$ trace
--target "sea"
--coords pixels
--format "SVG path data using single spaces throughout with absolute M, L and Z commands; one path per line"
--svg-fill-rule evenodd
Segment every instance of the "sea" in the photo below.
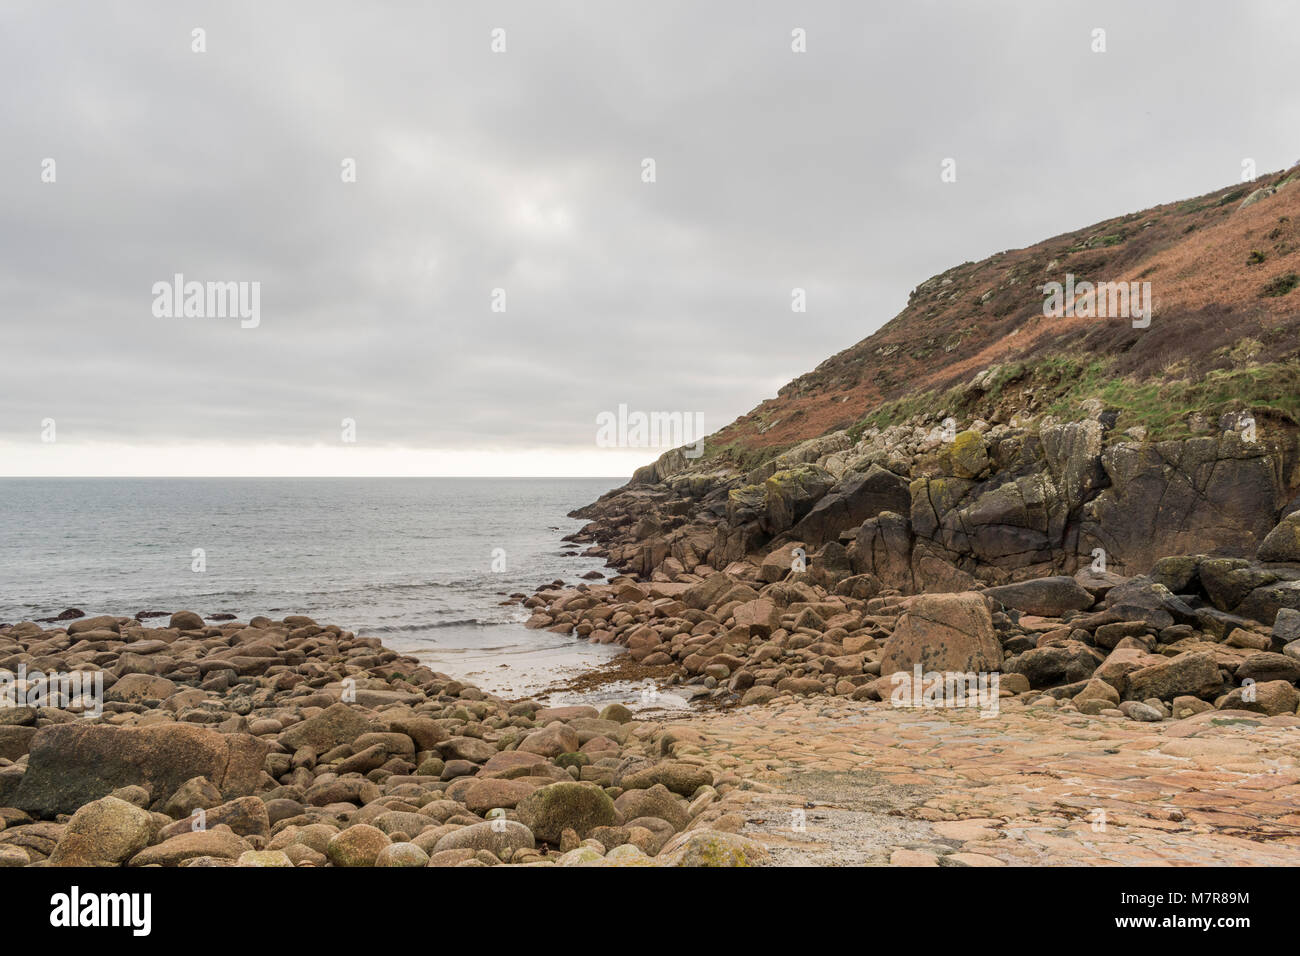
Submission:
M 507 697 L 529 696 L 608 661 L 622 649 L 522 626 L 530 612 L 506 599 L 557 580 L 576 585 L 586 571 L 609 569 L 562 539 L 583 524 L 565 515 L 625 481 L 617 478 L 0 478 L 0 624 L 54 617 L 69 607 L 94 615 L 189 609 L 202 615 L 233 614 L 240 620 L 301 614 L 381 640 L 394 650 L 413 655 L 433 668 Z M 643 689 L 616 685 L 597 691 L 546 696 L 553 704 L 585 699 L 635 702 Z

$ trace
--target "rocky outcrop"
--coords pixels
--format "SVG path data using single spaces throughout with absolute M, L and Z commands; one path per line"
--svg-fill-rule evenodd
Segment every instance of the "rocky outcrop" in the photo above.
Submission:
M 1261 443 L 1243 442 L 1234 431 L 1219 436 L 1142 445 L 1120 444 L 1106 450 L 1101 459 L 1110 485 L 1085 506 L 1079 533 L 1080 551 L 1087 554 L 1095 547 L 1104 548 L 1116 570 L 1145 572 L 1164 556 L 1198 552 L 1227 556 L 1253 556 L 1275 524 L 1284 488 L 1280 456 Z
M 832 441 L 801 444 L 796 460 L 775 471 L 763 467 L 744 475 L 711 470 L 698 498 L 680 475 L 657 487 L 661 495 L 653 499 L 643 486 L 629 486 L 574 514 L 596 519 L 570 540 L 595 544 L 589 553 L 607 555 L 614 566 L 650 578 L 661 571 L 666 580 L 704 565 L 719 569 L 735 562 L 759 562 L 773 547 L 798 541 L 814 566 L 830 567 L 843 545 L 849 571 L 874 574 L 884 585 L 908 593 L 951 591 L 1069 574 L 1096 563 L 1122 574 L 1146 573 L 1162 557 L 1196 551 L 1218 557 L 1249 558 L 1260 552 L 1260 561 L 1300 561 L 1293 518 L 1277 524 L 1290 481 L 1290 446 L 1246 440 L 1228 424 L 1219 435 L 1151 443 L 1115 439 L 1105 409 L 1094 409 L 1095 417 L 1072 422 L 1042 421 L 1030 428 L 977 421 L 960 433 L 919 425 L 867 430 L 854 444 L 841 432 Z

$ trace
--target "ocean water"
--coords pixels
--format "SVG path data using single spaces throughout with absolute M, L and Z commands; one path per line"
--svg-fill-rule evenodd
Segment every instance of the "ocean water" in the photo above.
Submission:
M 141 611 L 191 609 L 201 614 L 230 613 L 245 621 L 256 615 L 302 614 L 383 640 L 388 646 L 498 693 L 530 693 L 552 681 L 608 659 L 620 650 L 521 626 L 529 613 L 518 605 L 502 606 L 510 592 L 532 593 L 538 585 L 560 579 L 577 584 L 583 572 L 603 569 L 603 560 L 571 555 L 582 549 L 560 541 L 583 523 L 564 516 L 620 483 L 623 479 L 394 478 L 320 479 L 59 479 L 0 479 L 0 623 L 55 616 L 66 608 L 129 616 Z M 195 571 L 196 548 L 201 551 L 203 570 Z

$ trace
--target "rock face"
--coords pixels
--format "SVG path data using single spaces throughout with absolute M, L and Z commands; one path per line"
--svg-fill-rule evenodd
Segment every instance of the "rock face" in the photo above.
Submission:
M 900 671 L 911 672 L 918 663 L 923 671 L 958 672 L 988 672 L 1001 670 L 1003 655 L 987 604 L 978 593 L 921 595 L 900 618 L 881 658 L 880 673 L 885 676 Z
M 1245 556 L 1255 553 L 1273 527 L 1282 484 L 1278 460 L 1262 443 L 1245 443 L 1232 432 L 1221 436 L 1162 442 L 1148 445 L 1120 444 L 1106 450 L 1101 459 L 1111 485 L 1086 506 L 1080 532 L 1080 551 L 1101 547 L 1129 572 L 1149 570 L 1162 556 L 1192 553 Z
M 81 806 L 127 786 L 140 785 L 157 799 L 164 799 L 195 775 L 206 776 L 225 797 L 248 795 L 257 786 L 268 744 L 246 734 L 225 734 L 191 725 L 132 728 L 66 722 L 41 728 L 32 739 L 29 767 L 11 804 L 39 817 L 74 812 Z
M 910 508 L 910 496 L 907 479 L 873 464 L 865 474 L 851 473 L 836 483 L 789 532 L 790 536 L 816 547 L 835 540 L 842 530 L 855 527 L 884 511 L 905 512 Z

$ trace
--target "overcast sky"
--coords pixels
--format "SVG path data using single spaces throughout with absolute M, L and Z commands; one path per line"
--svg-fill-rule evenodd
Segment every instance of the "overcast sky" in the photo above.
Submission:
M 711 432 L 897 314 L 915 285 L 943 269 L 1127 212 L 1234 183 L 1247 156 L 1266 172 L 1300 160 L 1300 96 L 1294 69 L 1300 5 L 1286 0 L 1042 3 L 685 2 L 79 3 L 0 1 L 0 474 L 627 474 L 659 451 L 596 447 L 596 415 L 625 403 L 631 410 L 699 412 Z M 155 316 L 153 285 L 179 272 L 189 281 L 260 282 L 260 325 L 243 329 L 238 318 Z M 791 313 L 792 288 L 807 289 L 807 313 Z M 956 159 L 957 182 L 941 182 L 941 162 Z M 342 419 L 356 421 L 356 443 L 342 441 Z M 794 29 L 806 30 L 806 53 L 791 51 Z M 505 289 L 505 312 L 492 312 L 493 289 Z M 356 182 L 343 182 L 344 160 L 356 160 Z M 643 159 L 655 160 L 655 182 L 643 182 Z M 1106 53 L 1092 52 L 1097 27 L 1105 30 Z M 205 31 L 206 52 L 193 52 L 195 28 Z M 504 30 L 505 52 L 492 52 L 495 28 Z

